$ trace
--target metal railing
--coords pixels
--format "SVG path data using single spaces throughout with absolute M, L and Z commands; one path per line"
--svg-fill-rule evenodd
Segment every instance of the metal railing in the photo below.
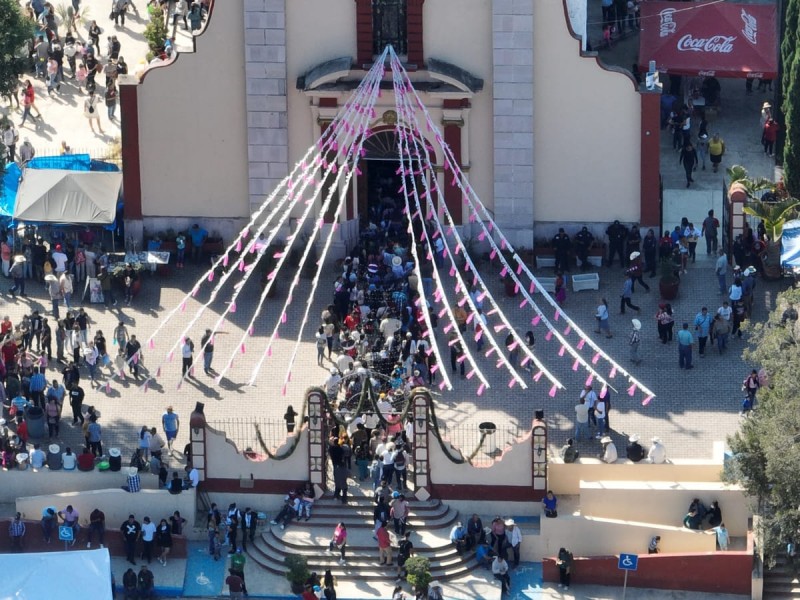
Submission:
M 291 434 L 287 433 L 286 422 L 282 419 L 272 419 L 256 420 L 244 418 L 227 418 L 207 422 L 209 427 L 224 434 L 228 440 L 235 444 L 238 451 L 242 453 L 249 451 L 259 454 L 263 452 L 259 436 L 268 450 L 273 451 L 283 444 Z M 298 416 L 298 428 L 301 423 Z
M 496 423 L 494 428 L 484 426 L 492 423 L 465 423 L 454 425 L 441 421 L 439 427 L 442 441 L 449 444 L 455 449 L 459 451 L 467 461 L 476 466 L 483 466 L 491 464 L 510 446 L 519 443 L 530 431 L 519 426 L 520 425 Z

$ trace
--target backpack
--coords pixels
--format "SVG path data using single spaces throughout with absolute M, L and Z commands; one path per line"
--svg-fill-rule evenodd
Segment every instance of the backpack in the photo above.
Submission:
M 405 455 L 402 450 L 396 452 L 393 460 L 396 467 L 404 467 L 406 463 Z

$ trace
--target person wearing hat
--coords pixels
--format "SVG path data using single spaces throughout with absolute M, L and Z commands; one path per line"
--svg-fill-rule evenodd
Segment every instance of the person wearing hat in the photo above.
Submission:
M 611 437 L 606 435 L 600 439 L 603 451 L 601 458 L 606 464 L 612 464 L 616 462 L 618 458 L 618 455 L 616 447 Z
M 643 279 L 644 268 L 642 262 L 641 253 L 638 251 L 634 251 L 629 254 L 629 267 L 626 273 L 631 279 L 631 285 L 632 291 L 635 291 L 635 285 L 637 281 L 648 293 L 650 291 L 650 287 Z
M 640 340 L 640 332 L 642 325 L 641 321 L 638 319 L 631 319 L 632 329 L 629 337 L 630 353 L 631 360 L 635 365 L 639 365 L 642 362 L 639 354 Z
M 659 437 L 653 437 L 651 441 L 652 444 L 648 452 L 647 459 L 648 462 L 654 464 L 661 464 L 665 463 L 667 459 L 665 447 Z
M 756 284 L 756 277 L 757 269 L 753 266 L 749 266 L 744 270 L 742 280 L 742 296 L 741 300 L 747 314 L 752 315 L 753 299 L 753 295 Z
M 693 336 L 689 329 L 689 324 L 684 322 L 681 330 L 677 333 L 679 356 L 679 367 L 682 369 L 692 369 L 692 354 Z
M 26 297 L 25 290 L 24 265 L 26 261 L 25 257 L 21 255 L 18 255 L 13 257 L 13 261 L 9 273 L 13 280 L 13 286 L 9 289 L 9 293 L 15 298 L 18 291 L 21 296 Z
M 629 438 L 629 442 L 626 448 L 626 457 L 633 462 L 637 463 L 645 458 L 645 451 L 639 442 L 640 438 L 639 434 L 632 434 Z
M 505 521 L 506 531 L 506 543 L 513 553 L 513 568 L 518 568 L 520 561 L 520 549 L 522 540 L 522 536 L 520 528 L 515 523 L 514 519 L 509 519 Z M 553 493 L 549 490 L 546 498 L 551 498 L 555 500 Z M 552 512 L 556 512 L 554 508 Z

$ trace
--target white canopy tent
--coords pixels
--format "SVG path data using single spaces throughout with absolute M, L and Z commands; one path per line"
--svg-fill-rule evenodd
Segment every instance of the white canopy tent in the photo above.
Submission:
M 48 598 L 62 600 L 112 600 L 111 583 L 111 567 L 108 549 L 60 552 L 7 554 L 2 554 L 3 574 L 3 583 L 0 587 L 0 600 L 40 600 Z
M 110 224 L 115 220 L 117 202 L 122 183 L 122 174 L 118 172 L 94 172 L 51 169 L 25 169 L 13 213 L 13 219 L 31 222 L 52 222 L 68 224 Z

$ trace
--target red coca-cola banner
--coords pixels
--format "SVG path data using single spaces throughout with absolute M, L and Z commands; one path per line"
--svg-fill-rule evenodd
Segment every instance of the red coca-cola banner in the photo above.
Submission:
M 671 74 L 773 79 L 777 76 L 778 50 L 776 39 L 776 6 L 772 4 L 737 4 L 715 1 L 690 3 L 648 0 L 641 4 L 640 67 L 645 72 L 651 60 L 655 60 L 657 68 L 662 73 Z

